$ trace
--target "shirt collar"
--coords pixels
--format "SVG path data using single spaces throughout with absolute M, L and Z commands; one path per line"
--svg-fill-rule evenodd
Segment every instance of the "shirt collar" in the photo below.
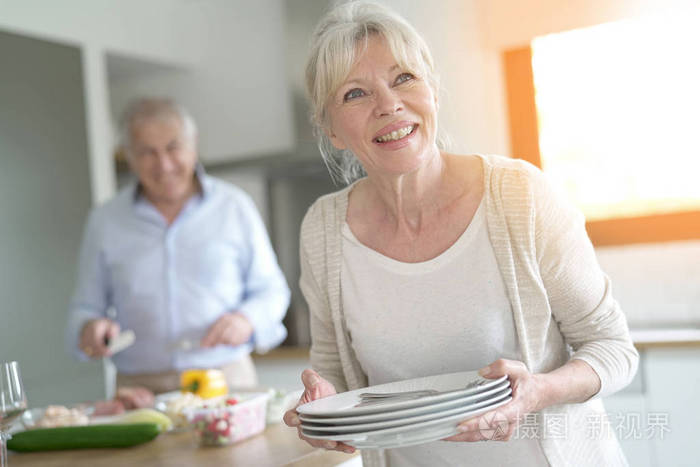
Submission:
M 194 175 L 195 179 L 199 182 L 200 190 L 199 194 L 203 199 L 207 199 L 211 194 L 212 188 L 212 182 L 207 175 L 202 163 L 198 161 L 195 166 Z M 138 201 L 142 197 L 143 188 L 141 184 L 137 179 L 135 183 L 133 183 L 131 190 L 131 198 L 134 203 Z
M 195 176 L 197 179 L 201 188 L 201 195 L 204 200 L 211 196 L 212 190 L 212 181 L 206 172 L 202 163 L 198 161 L 195 167 Z

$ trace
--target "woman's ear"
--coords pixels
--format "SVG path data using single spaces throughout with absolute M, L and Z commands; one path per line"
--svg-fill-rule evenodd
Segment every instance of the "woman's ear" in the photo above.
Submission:
M 347 145 L 334 133 L 330 127 L 324 128 L 324 132 L 329 139 L 332 144 L 336 149 L 341 150 L 347 149 Z

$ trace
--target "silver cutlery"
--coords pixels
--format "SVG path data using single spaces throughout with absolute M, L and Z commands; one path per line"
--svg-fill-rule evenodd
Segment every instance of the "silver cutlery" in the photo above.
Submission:
M 481 386 L 489 382 L 488 380 L 480 379 L 471 382 L 461 388 L 443 391 L 438 391 L 434 389 L 430 389 L 411 391 L 380 393 L 369 392 L 359 394 L 362 403 L 375 402 L 398 399 L 414 399 L 429 396 L 439 395 L 452 393 L 474 388 Z

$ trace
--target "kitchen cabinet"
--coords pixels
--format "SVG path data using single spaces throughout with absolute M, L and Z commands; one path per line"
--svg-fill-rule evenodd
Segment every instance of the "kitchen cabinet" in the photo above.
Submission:
M 696 397 L 700 391 L 700 342 L 662 343 L 640 345 L 640 366 L 634 381 L 629 387 L 605 399 L 606 409 L 612 423 L 619 416 L 627 416 L 627 426 L 622 426 L 617 434 L 630 465 L 655 467 L 672 466 L 696 466 L 700 457 L 700 445 L 696 440 L 697 423 L 700 418 L 700 400 Z M 640 436 L 635 437 L 631 426 L 637 414 L 641 423 Z
M 643 360 L 643 354 L 638 372 L 631 384 L 620 392 L 609 397 L 604 400 L 605 407 L 614 432 L 618 439 L 626 456 L 630 466 L 641 467 L 652 467 L 659 465 L 654 462 L 653 447 L 651 442 L 644 437 L 643 432 L 637 434 L 634 429 L 634 420 L 638 419 L 642 425 L 647 412 L 647 403 L 644 391 L 643 376 Z
M 700 392 L 700 345 L 696 348 L 660 348 L 646 350 L 646 402 L 649 413 L 657 413 L 662 417 L 667 417 L 669 431 L 663 434 L 657 433 L 652 438 L 652 449 L 656 457 L 658 466 L 697 466 L 700 461 L 700 444 L 697 440 L 697 430 L 700 417 L 700 401 L 697 396 Z

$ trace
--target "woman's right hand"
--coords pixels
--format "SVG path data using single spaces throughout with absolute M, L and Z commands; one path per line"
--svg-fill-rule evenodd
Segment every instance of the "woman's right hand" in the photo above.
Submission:
M 303 436 L 296 407 L 314 400 L 337 394 L 332 384 L 318 375 L 314 370 L 307 369 L 302 372 L 301 377 L 305 390 L 296 406 L 292 409 L 286 412 L 283 418 L 286 425 L 290 427 L 297 427 L 299 438 L 305 441 L 314 447 L 340 451 L 350 454 L 355 452 L 355 448 L 344 443 L 327 440 L 322 440 L 310 439 Z

